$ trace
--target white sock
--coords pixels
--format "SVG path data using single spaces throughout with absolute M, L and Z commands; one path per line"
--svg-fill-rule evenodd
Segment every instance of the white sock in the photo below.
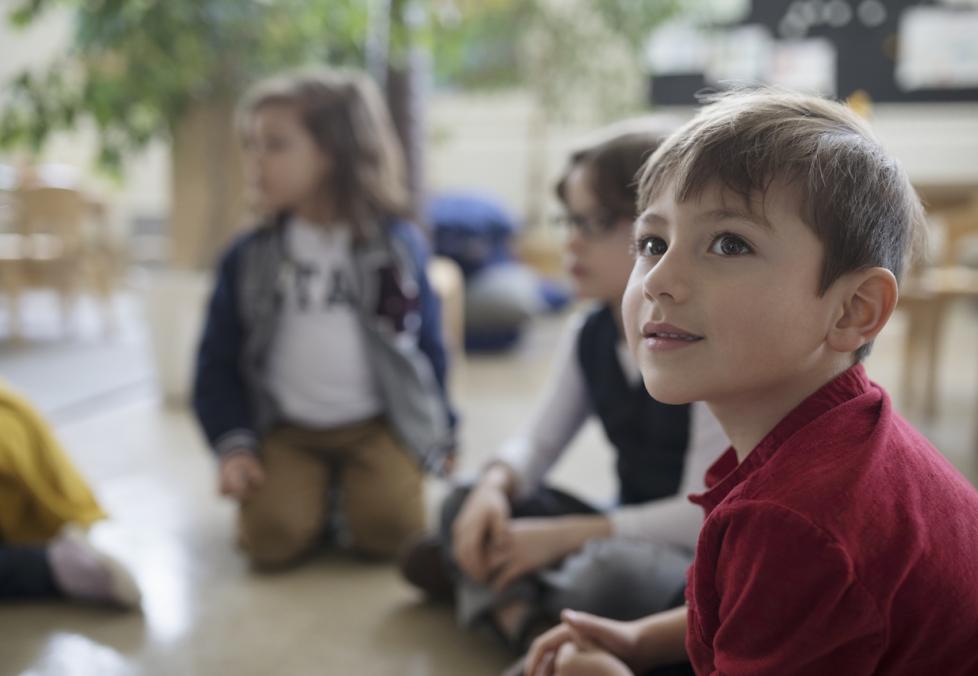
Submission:
M 88 602 L 114 605 L 126 608 L 139 606 L 141 595 L 132 576 L 119 561 L 94 546 L 83 531 L 76 526 L 70 525 L 64 528 L 59 536 L 48 546 L 48 555 L 56 583 L 68 597 Z

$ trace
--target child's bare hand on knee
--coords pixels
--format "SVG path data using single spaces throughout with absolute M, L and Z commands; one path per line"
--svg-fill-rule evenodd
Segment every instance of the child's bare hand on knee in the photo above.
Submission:
M 241 452 L 232 454 L 221 460 L 219 472 L 219 489 L 221 494 L 240 501 L 247 499 L 264 483 L 265 475 L 261 461 L 252 452 Z
M 523 575 L 542 569 L 566 556 L 573 549 L 577 549 L 577 542 L 567 537 L 561 520 L 556 518 L 520 518 L 510 520 L 507 527 L 508 535 L 502 546 L 494 547 L 490 553 L 490 565 L 492 572 L 492 587 L 500 592 Z
M 508 499 L 504 491 L 492 485 L 480 483 L 470 493 L 453 525 L 453 555 L 459 566 L 466 575 L 479 582 L 486 582 L 491 571 L 490 562 L 490 553 L 505 545 L 511 513 Z

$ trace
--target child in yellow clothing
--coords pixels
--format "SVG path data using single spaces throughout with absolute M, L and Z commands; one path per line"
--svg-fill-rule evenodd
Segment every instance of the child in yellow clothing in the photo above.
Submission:
M 60 446 L 45 422 L 29 403 L 0 381 L 0 599 L 66 597 L 81 600 L 129 607 L 139 604 L 139 592 L 128 572 L 116 561 L 93 546 L 79 526 L 86 527 L 106 516 L 87 485 Z

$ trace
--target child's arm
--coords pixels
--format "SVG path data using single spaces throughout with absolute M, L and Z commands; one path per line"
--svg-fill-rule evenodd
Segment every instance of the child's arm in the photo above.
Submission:
M 495 489 L 491 491 L 474 491 L 471 514 L 475 514 L 479 505 L 505 505 L 505 518 L 499 521 L 491 550 L 477 549 L 477 530 L 462 515 L 457 519 L 456 558 L 468 573 L 464 561 L 474 570 L 475 552 L 480 552 L 480 580 L 486 581 L 489 568 L 505 567 L 496 576 L 495 585 L 505 585 L 513 575 L 535 569 L 579 548 L 586 540 L 610 533 L 607 517 L 597 516 L 587 520 L 575 517 L 540 520 L 510 520 L 508 502 L 531 494 L 591 413 L 590 402 L 575 352 L 581 321 L 569 324 L 558 345 L 546 392 L 524 430 L 505 444 L 485 469 L 477 487 Z M 494 555 L 493 566 L 489 561 L 489 553 Z
M 695 549 L 700 528 L 703 522 L 703 509 L 688 500 L 690 494 L 703 492 L 705 476 L 709 468 L 731 444 L 719 423 L 704 403 L 698 402 L 690 405 L 690 436 L 679 487 L 674 495 L 641 504 L 619 506 L 609 513 L 615 536 L 655 542 L 661 542 L 691 550 Z
M 569 444 L 592 413 L 591 401 L 577 355 L 577 348 L 582 321 L 579 316 L 568 322 L 554 351 L 554 359 L 547 380 L 545 391 L 525 426 L 518 435 L 508 440 L 494 458 L 512 468 L 515 474 L 514 494 L 517 498 L 529 495 L 538 487 L 548 471 L 559 459 Z
M 237 304 L 236 289 L 239 243 L 224 256 L 219 266 L 214 290 L 208 305 L 204 328 L 197 356 L 193 388 L 193 406 L 208 441 L 219 456 L 245 451 L 256 452 L 257 441 L 246 396 L 246 390 L 240 371 L 240 364 L 243 332 Z

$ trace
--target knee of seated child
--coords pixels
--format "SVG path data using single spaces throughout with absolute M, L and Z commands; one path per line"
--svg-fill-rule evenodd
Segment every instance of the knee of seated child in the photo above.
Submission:
M 348 515 L 352 545 L 357 552 L 367 557 L 387 559 L 394 557 L 407 542 L 424 532 L 424 514 L 405 506 L 400 509 L 376 509 Z
M 287 566 L 295 562 L 308 550 L 318 535 L 318 530 L 310 524 L 302 524 L 279 515 L 251 512 L 242 509 L 241 520 L 242 536 L 241 540 L 243 548 L 253 566 L 259 569 L 273 569 Z

